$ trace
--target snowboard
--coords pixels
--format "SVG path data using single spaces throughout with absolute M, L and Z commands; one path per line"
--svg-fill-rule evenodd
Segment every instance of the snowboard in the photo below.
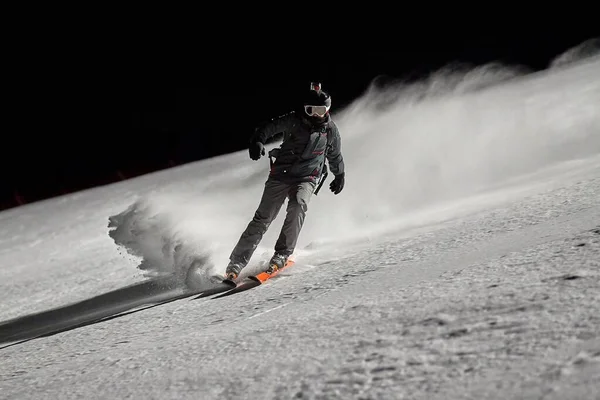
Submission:
M 265 271 L 259 273 L 255 275 L 251 275 L 241 279 L 240 281 L 236 281 L 228 279 L 223 279 L 221 283 L 216 286 L 216 287 L 202 293 L 192 299 L 193 300 L 205 297 L 216 295 L 213 299 L 221 298 L 227 296 L 254 288 L 261 285 L 268 280 L 280 274 L 284 270 L 292 266 L 295 262 L 292 260 L 288 260 L 282 268 L 270 274 Z

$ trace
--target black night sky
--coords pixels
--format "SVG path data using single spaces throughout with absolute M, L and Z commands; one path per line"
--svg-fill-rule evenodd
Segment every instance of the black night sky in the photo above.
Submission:
M 577 30 L 571 28 L 539 30 L 532 34 L 510 34 L 501 30 L 489 33 L 442 35 L 413 37 L 405 34 L 398 40 L 373 40 L 343 45 L 333 39 L 321 47 L 311 47 L 302 41 L 319 40 L 319 35 L 272 43 L 257 35 L 233 41 L 216 34 L 209 41 L 159 42 L 152 37 L 130 40 L 88 43 L 85 49 L 67 46 L 61 50 L 38 50 L 39 54 L 30 57 L 23 70 L 12 81 L 16 88 L 2 138 L 0 210 L 43 199 L 246 148 L 254 126 L 293 107 L 299 92 L 306 90 L 311 79 L 321 81 L 324 89 L 332 95 L 334 112 L 361 94 L 375 77 L 384 76 L 394 79 L 416 79 L 451 62 L 465 62 L 475 65 L 495 61 L 524 65 L 535 70 L 545 68 L 555 56 L 600 33 L 580 26 Z

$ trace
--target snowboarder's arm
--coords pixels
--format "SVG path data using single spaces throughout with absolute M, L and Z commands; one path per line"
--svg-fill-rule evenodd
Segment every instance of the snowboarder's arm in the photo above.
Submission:
M 336 124 L 332 120 L 331 127 L 331 135 L 330 148 L 327 154 L 327 158 L 331 172 L 335 175 L 340 175 L 345 172 L 345 168 L 344 161 L 341 150 L 341 138 Z
M 272 119 L 266 123 L 256 128 L 255 132 L 250 141 L 251 143 L 260 142 L 266 144 L 269 139 L 274 136 L 280 133 L 284 133 L 292 127 L 294 123 L 294 112 L 289 113 Z

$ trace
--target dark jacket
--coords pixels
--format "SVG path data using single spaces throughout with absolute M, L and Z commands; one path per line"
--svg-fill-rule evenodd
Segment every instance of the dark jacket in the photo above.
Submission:
M 269 154 L 274 159 L 270 175 L 275 179 L 294 182 L 301 181 L 317 181 L 324 169 L 325 160 L 328 161 L 330 171 L 336 176 L 344 173 L 344 162 L 341 150 L 341 138 L 337 127 L 329 114 L 321 121 L 316 120 L 295 111 L 293 111 L 273 119 L 256 129 L 255 134 L 251 137 L 251 142 L 260 142 L 264 144 L 275 135 L 283 133 L 283 141 L 279 148 L 273 149 Z

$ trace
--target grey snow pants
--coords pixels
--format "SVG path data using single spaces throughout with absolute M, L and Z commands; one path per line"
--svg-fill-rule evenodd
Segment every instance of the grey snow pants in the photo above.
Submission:
M 277 216 L 284 202 L 288 197 L 288 202 L 285 219 L 278 239 L 274 249 L 276 253 L 288 256 L 294 252 L 305 218 L 309 203 L 316 187 L 315 182 L 286 183 L 269 178 L 266 182 L 261 200 L 253 218 L 249 223 L 232 252 L 230 256 L 230 261 L 245 267 L 250 259 L 271 223 Z

